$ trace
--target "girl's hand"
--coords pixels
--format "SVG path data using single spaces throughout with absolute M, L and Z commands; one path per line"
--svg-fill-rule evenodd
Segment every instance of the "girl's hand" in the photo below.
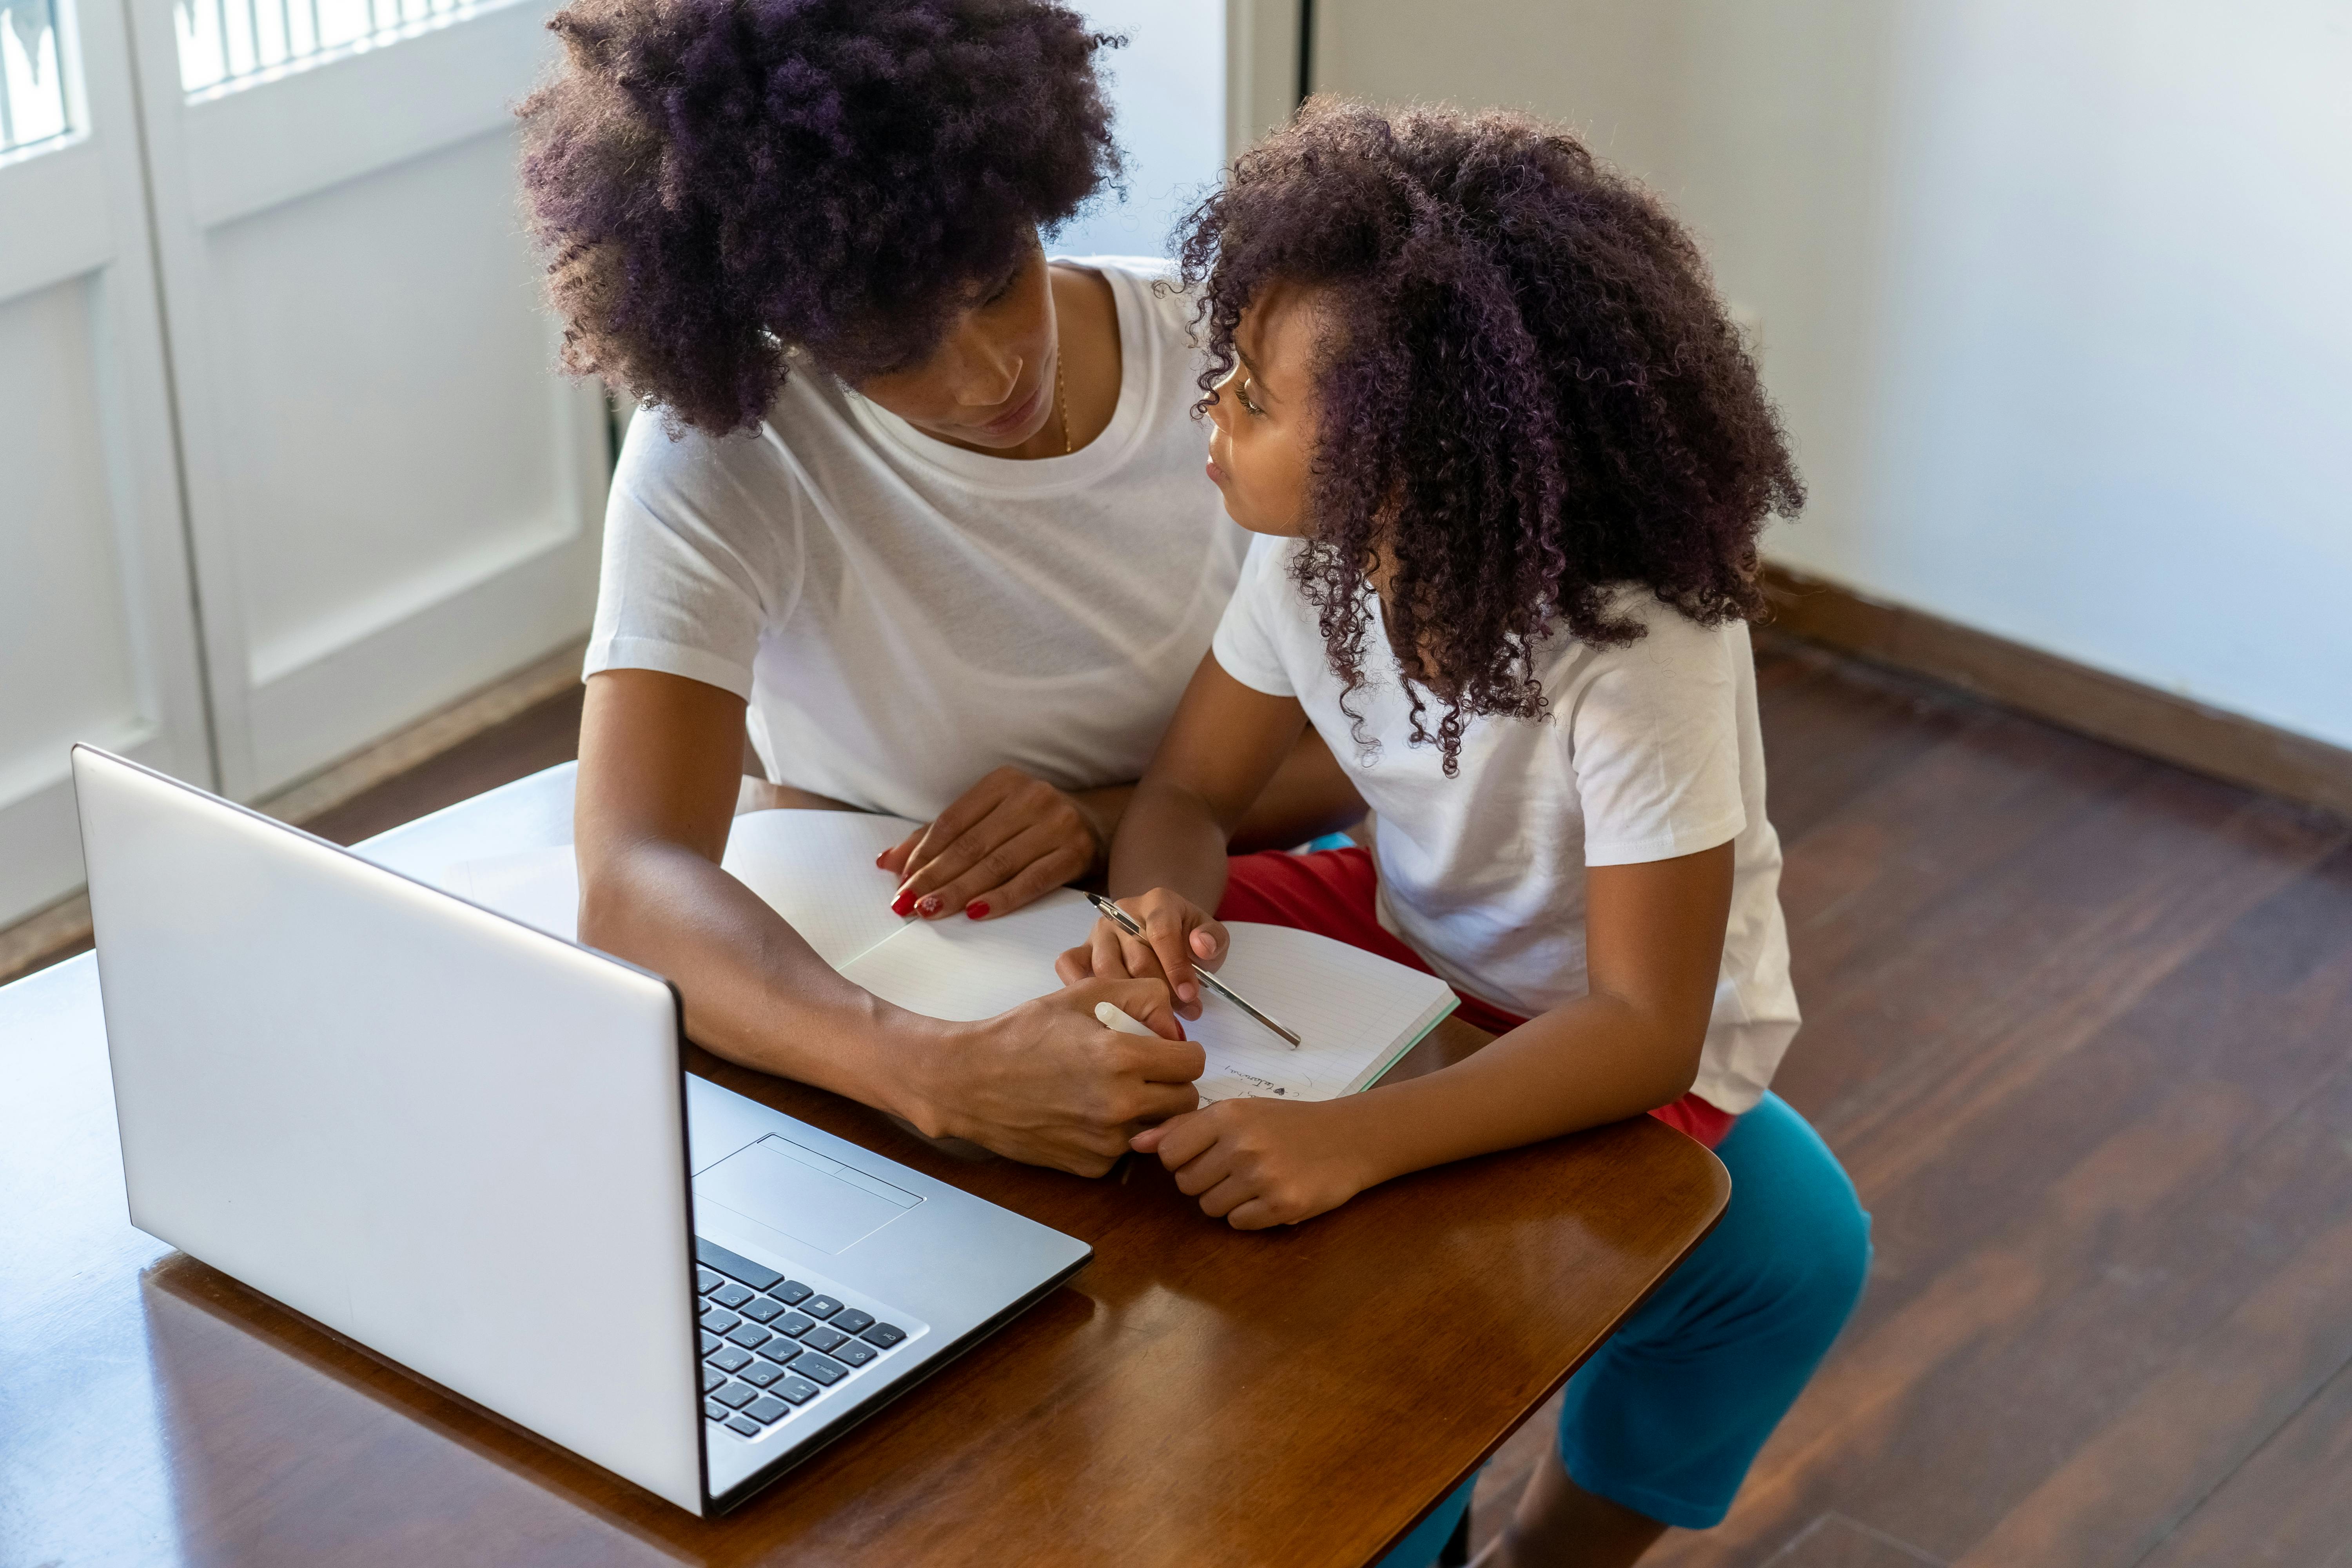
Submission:
M 1238 1098 L 1210 1104 L 1140 1132 L 1130 1141 L 1137 1152 L 1157 1154 L 1184 1194 L 1198 1197 L 1202 1212 L 1244 1231 L 1297 1223 L 1335 1208 L 1382 1178 L 1361 1151 L 1361 1139 L 1340 1106 L 1325 1103 Z
M 1097 920 L 1086 945 L 1066 951 L 1056 960 L 1055 972 L 1066 986 L 1092 978 L 1162 980 L 1167 984 L 1181 1016 L 1192 1020 L 1201 1016 L 1200 989 L 1194 969 L 1216 970 L 1228 950 L 1226 928 L 1181 895 L 1162 888 L 1118 902 L 1143 929 L 1143 938 L 1133 937 L 1107 918 Z
M 929 824 L 878 858 L 877 866 L 900 878 L 891 906 L 897 913 L 933 919 L 961 913 L 976 920 L 1010 913 L 1059 886 L 1100 869 L 1105 860 L 1105 832 L 1077 798 L 1009 764 L 993 770 Z

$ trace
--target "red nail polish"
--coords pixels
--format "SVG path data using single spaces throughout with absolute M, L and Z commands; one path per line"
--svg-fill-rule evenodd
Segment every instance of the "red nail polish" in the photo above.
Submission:
M 918 913 L 926 918 L 937 915 L 940 910 L 940 901 L 936 895 L 926 895 L 915 906 Z
M 893 913 L 903 918 L 910 913 L 914 906 L 914 896 L 909 892 L 903 891 L 892 901 L 891 908 Z
M 990 906 L 986 901 L 975 900 L 966 907 L 965 912 L 968 918 L 977 921 L 983 918 L 989 913 Z
M 888 852 L 887 849 L 877 856 L 875 864 L 879 868 L 884 868 Z

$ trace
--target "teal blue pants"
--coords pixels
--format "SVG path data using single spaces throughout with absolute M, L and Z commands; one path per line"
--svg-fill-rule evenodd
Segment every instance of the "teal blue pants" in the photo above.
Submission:
M 1720 1522 L 1758 1452 L 1811 1377 L 1859 1299 L 1870 1258 L 1869 1222 L 1843 1170 L 1810 1125 L 1778 1097 L 1767 1094 L 1716 1150 L 1731 1175 L 1732 1194 L 1719 1225 L 1567 1383 L 1558 1452 L 1570 1476 L 1583 1489 L 1668 1525 L 1699 1530 Z M 1429 1568 L 1469 1505 L 1472 1483 L 1464 1483 L 1383 1561 L 1380 1568 Z

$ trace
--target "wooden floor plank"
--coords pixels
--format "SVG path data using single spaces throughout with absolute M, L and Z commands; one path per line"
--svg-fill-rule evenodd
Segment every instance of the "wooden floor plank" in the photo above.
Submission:
M 2140 1561 L 2352 1359 L 2352 1184 L 2314 1193 L 2305 1184 L 2320 1149 L 2341 1149 L 2346 1126 L 2352 1126 L 2352 1071 L 2268 1162 L 2306 1215 L 2331 1210 L 2334 1219 L 2273 1271 L 2242 1252 L 2233 1259 L 2254 1287 L 2212 1331 L 2174 1351 L 2125 1410 L 2054 1470 L 1958 1562 L 1967 1568 L 2022 1563 L 2078 1564 L 2084 1568 L 2125 1568 Z M 2252 1203 L 2245 1218 L 2277 1221 Z M 2230 1237 L 2211 1236 L 2217 1249 L 2230 1249 Z
M 1769 1559 L 1765 1568 L 1944 1568 L 1937 1560 L 1892 1537 L 1839 1515 L 1826 1514 L 1814 1521 L 1786 1547 Z
M 2326 1384 L 2207 1498 L 2141 1564 L 2141 1568 L 2340 1568 L 2352 1558 L 2352 1365 L 2338 1369 Z
M 1944 697 L 1926 684 L 1836 658 L 1806 647 L 1767 639 L 1759 645 L 1759 700 L 1763 714 L 1771 818 L 1785 839 L 1798 837 L 1864 789 L 1983 710 L 1980 705 Z
M 2310 1223 L 2306 1163 L 2342 1156 L 2326 1139 L 2278 1164 L 2260 1214 L 2224 1180 L 2342 1062 L 2352 1036 L 2352 857 L 2336 855 L 2247 912 L 2077 1049 L 2044 1063 L 2045 1079 L 2000 1117 L 1980 1119 L 1942 1161 L 1913 1168 L 1864 1197 L 1877 1213 L 1881 1265 L 1854 1330 L 1766 1453 L 1730 1521 L 1711 1535 L 1671 1537 L 1658 1563 L 1755 1563 L 1820 1512 L 1843 1507 L 1928 1548 L 1957 1556 L 2116 1419 L 2156 1365 L 2225 1318 L 2267 1266 L 2244 1237 L 2296 1234 Z M 2186 1240 L 2180 1215 L 2208 1212 L 2208 1234 Z

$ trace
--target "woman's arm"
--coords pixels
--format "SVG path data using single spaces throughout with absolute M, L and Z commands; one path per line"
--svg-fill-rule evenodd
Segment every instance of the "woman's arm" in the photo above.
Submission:
M 1208 1213 L 1244 1229 L 1296 1222 L 1336 1206 L 1364 1188 L 1406 1173 L 1641 1114 L 1681 1097 L 1694 1080 L 1712 1010 L 1731 897 L 1734 850 L 1727 845 L 1659 863 L 1591 868 L 1587 873 L 1589 994 L 1513 1029 L 1453 1068 L 1346 1099 L 1312 1104 L 1232 1100 L 1139 1134 L 1135 1147 L 1157 1153 Z
M 748 1066 L 814 1083 L 898 1115 L 929 1136 L 960 1136 L 1016 1158 L 1094 1173 L 1108 1167 L 1136 1127 L 1192 1107 L 1200 1049 L 1174 1039 L 1147 1040 L 1102 1029 L 1090 1016 L 1095 1001 L 1108 1000 L 1171 1037 L 1176 1032 L 1164 987 L 1138 980 L 1089 997 L 1064 992 L 975 1024 L 951 1024 L 896 1008 L 840 976 L 771 908 L 720 868 L 739 783 L 743 701 L 720 689 L 656 671 L 609 670 L 590 679 L 584 712 L 574 832 L 582 884 L 581 940 L 671 977 L 683 994 L 688 1034 L 708 1048 Z

